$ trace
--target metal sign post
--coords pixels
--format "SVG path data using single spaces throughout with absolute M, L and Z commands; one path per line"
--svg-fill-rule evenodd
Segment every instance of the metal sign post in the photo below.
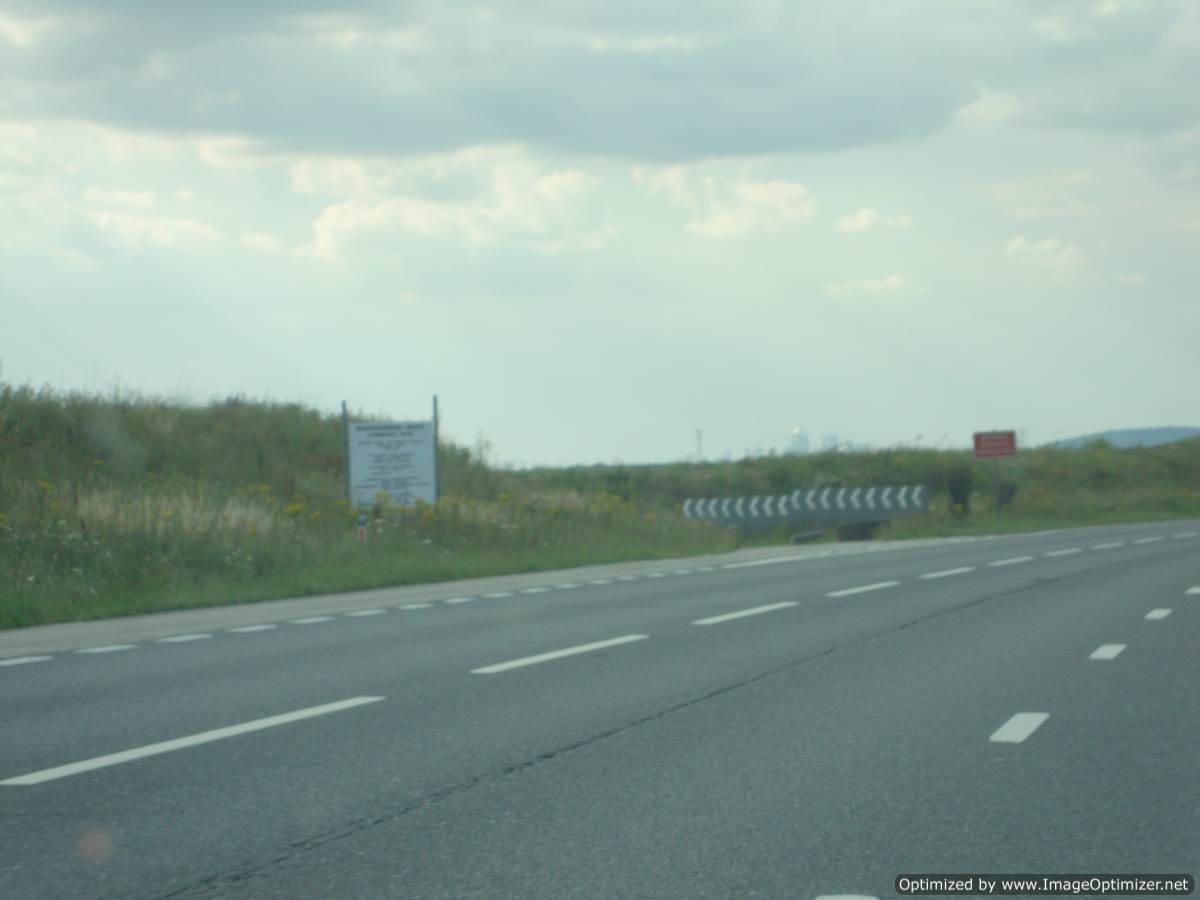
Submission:
M 1014 456 L 1017 451 L 1015 430 L 1004 431 L 978 432 L 973 435 L 974 439 L 975 457 L 979 459 L 992 458 L 994 462 L 993 471 L 993 489 L 995 510 L 998 515 L 1001 507 L 999 469 L 999 457 Z

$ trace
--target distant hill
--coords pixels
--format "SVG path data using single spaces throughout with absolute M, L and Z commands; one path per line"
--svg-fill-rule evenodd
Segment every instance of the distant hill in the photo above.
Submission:
M 1090 434 L 1051 442 L 1048 446 L 1067 448 L 1077 448 L 1102 439 L 1117 448 L 1150 447 L 1200 437 L 1200 428 L 1191 427 L 1167 426 L 1168 427 L 1118 429 Z

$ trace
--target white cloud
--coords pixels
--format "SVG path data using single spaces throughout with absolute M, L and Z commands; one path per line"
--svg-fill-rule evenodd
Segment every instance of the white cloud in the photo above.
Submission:
M 632 170 L 633 177 L 636 182 L 646 185 L 651 195 L 665 194 L 672 203 L 678 206 L 695 208 L 697 201 L 689 184 L 688 167 L 681 164 L 656 168 L 635 165 Z
M 57 29 L 62 21 L 55 17 L 29 18 L 19 18 L 6 13 L 0 12 L 0 39 L 20 49 L 26 49 L 34 47 L 40 40 L 42 36 Z
M 1021 112 L 1023 103 L 1013 94 L 1006 91 L 985 90 L 980 91 L 974 100 L 960 107 L 955 114 L 956 120 L 970 126 L 979 127 L 992 127 L 1010 120 Z
M 1126 286 L 1141 286 L 1146 285 L 1149 281 L 1148 277 L 1142 273 L 1120 274 L 1116 280 L 1118 284 Z
M 1005 251 L 1008 256 L 1023 264 L 1028 265 L 1049 273 L 1057 279 L 1062 279 L 1076 272 L 1082 268 L 1084 261 L 1083 255 L 1077 246 L 1063 242 L 1056 238 L 1047 238 L 1040 241 L 1031 241 L 1022 234 L 1013 237 L 1005 245 Z
M 99 205 L 114 204 L 120 206 L 129 206 L 145 208 L 153 205 L 155 201 L 154 192 L 136 191 L 108 190 L 93 188 L 87 188 L 84 193 L 84 199 L 89 203 Z
M 190 201 L 194 199 L 194 193 L 188 189 L 180 189 L 176 191 L 176 197 L 179 201 L 186 202 Z
M 150 217 L 125 212 L 103 211 L 92 211 L 87 215 L 98 228 L 112 237 L 120 244 L 139 249 L 147 245 L 166 246 L 185 246 L 219 239 L 221 235 L 216 229 L 205 223 L 190 219 Z
M 886 217 L 873 208 L 862 208 L 855 212 L 842 217 L 836 223 L 837 230 L 848 233 L 858 233 L 870 231 L 880 228 L 907 228 L 911 226 L 912 220 L 911 216 L 904 214 Z
M 847 280 L 827 285 L 825 289 L 826 294 L 832 296 L 842 296 L 859 293 L 876 296 L 886 295 L 895 293 L 905 288 L 908 282 L 905 276 L 901 274 L 892 274 L 887 276 Z
M 741 181 L 732 185 L 731 189 L 722 189 L 714 179 L 706 179 L 705 192 L 707 196 L 720 195 L 720 199 L 711 200 L 708 213 L 687 223 L 685 227 L 687 231 L 705 238 L 720 239 L 737 237 L 753 231 L 773 231 L 810 218 L 814 210 L 814 205 L 808 190 L 803 184 L 783 181 Z
M 1033 28 L 1037 36 L 1044 41 L 1051 43 L 1063 44 L 1074 43 L 1094 36 L 1094 31 L 1090 28 L 1075 21 L 1065 16 L 1044 16 L 1036 19 L 1033 24 Z
M 240 239 L 241 246 L 262 253 L 274 255 L 283 253 L 287 249 L 286 244 L 279 236 L 264 232 L 244 232 Z

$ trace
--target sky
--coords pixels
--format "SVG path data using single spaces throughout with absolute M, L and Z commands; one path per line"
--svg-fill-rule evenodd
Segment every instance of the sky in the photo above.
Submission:
M 787 444 L 794 429 L 868 446 L 970 446 L 973 431 L 1016 428 L 1026 446 L 1110 428 L 1199 424 L 1200 352 L 1200 4 L 1183 0 L 1034 0 L 794 3 L 778 0 L 436 2 L 0 0 L 0 379 L 69 391 L 130 391 L 197 404 L 234 395 L 405 420 L 425 419 L 438 394 L 444 433 L 461 443 L 490 442 L 494 460 L 512 465 L 667 462 L 703 456 L 714 460 Z

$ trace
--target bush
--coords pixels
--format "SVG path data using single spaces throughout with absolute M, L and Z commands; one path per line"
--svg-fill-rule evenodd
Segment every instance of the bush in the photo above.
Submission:
M 957 518 L 964 518 L 970 514 L 970 497 L 973 484 L 973 472 L 970 463 L 964 460 L 957 460 L 948 466 L 946 472 L 946 484 L 951 503 L 951 513 Z

